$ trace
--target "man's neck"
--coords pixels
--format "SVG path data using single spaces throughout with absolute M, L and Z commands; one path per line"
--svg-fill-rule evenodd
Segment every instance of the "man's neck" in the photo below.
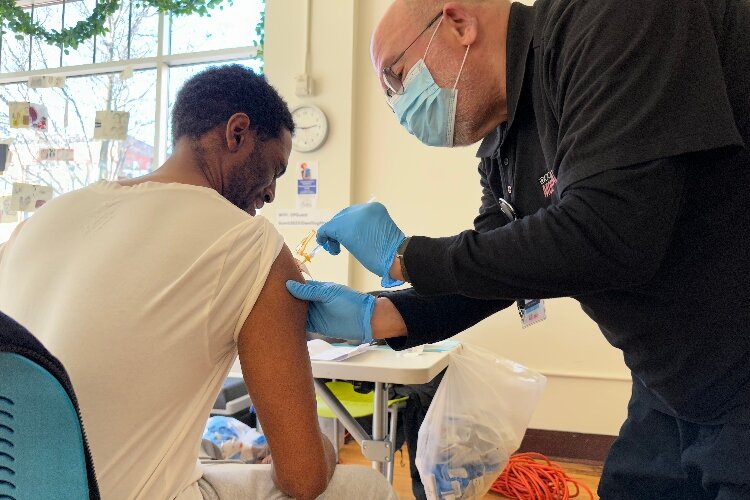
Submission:
M 146 182 L 175 183 L 192 185 L 216 189 L 209 181 L 200 165 L 194 153 L 182 144 L 176 146 L 174 152 L 162 165 L 152 172 L 143 176 L 126 180 L 118 181 L 121 185 L 126 186 L 134 185 Z
M 485 11 L 481 17 L 482 21 L 482 32 L 486 35 L 477 49 L 480 53 L 485 54 L 485 59 L 482 63 L 486 82 L 486 102 L 492 102 L 493 106 L 486 108 L 482 119 L 478 122 L 472 138 L 475 142 L 481 140 L 508 119 L 507 84 L 507 41 L 511 2 L 500 1 L 484 4 Z

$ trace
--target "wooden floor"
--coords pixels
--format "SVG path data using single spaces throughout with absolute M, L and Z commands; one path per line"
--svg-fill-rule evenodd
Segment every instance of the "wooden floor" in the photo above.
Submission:
M 594 494 L 594 498 L 598 500 L 596 490 L 601 472 L 602 466 L 552 460 L 564 468 L 569 476 L 584 483 Z M 395 457 L 394 480 L 394 488 L 400 500 L 414 500 L 411 490 L 411 479 L 409 473 L 408 454 L 404 446 L 403 453 L 396 453 Z M 370 465 L 371 462 L 367 461 L 362 455 L 359 446 L 355 441 L 351 441 L 342 448 L 340 455 L 342 463 L 351 464 Z M 506 497 L 493 493 L 488 493 L 484 498 L 496 500 Z M 575 498 L 585 500 L 589 497 L 583 491 Z

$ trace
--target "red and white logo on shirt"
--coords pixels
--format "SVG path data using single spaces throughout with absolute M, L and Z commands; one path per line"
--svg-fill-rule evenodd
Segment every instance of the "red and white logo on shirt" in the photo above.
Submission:
M 549 170 L 546 174 L 539 178 L 539 181 L 543 191 L 545 198 L 550 197 L 554 191 L 555 187 L 557 183 L 557 179 L 552 170 Z

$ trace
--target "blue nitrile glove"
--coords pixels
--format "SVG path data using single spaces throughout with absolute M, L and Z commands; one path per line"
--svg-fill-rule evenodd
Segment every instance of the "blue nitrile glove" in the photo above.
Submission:
M 371 320 L 376 300 L 374 296 L 358 292 L 342 285 L 311 280 L 303 284 L 293 280 L 287 280 L 286 285 L 288 290 L 295 297 L 302 300 L 309 301 L 308 314 L 306 327 L 307 331 L 317 333 L 331 337 L 353 340 L 362 343 L 368 343 L 372 341 L 372 333 Z
M 360 262 L 373 273 L 381 277 L 381 286 L 386 287 L 400 286 L 404 282 L 390 278 L 389 271 L 399 245 L 405 240 L 405 235 L 394 223 L 385 207 L 378 202 L 350 206 L 342 210 L 317 230 L 317 242 L 333 255 L 337 255 L 340 251 L 341 244 Z

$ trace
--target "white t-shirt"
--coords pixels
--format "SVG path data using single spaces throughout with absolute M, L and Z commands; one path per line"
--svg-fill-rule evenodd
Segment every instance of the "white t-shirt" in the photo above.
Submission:
M 30 330 L 66 367 L 77 395 L 103 498 L 171 499 L 195 495 L 191 486 L 201 475 L 196 463 L 200 440 L 209 411 L 236 356 L 236 337 L 258 296 L 284 241 L 276 230 L 263 216 L 250 217 L 211 189 L 183 184 L 144 183 L 130 187 L 103 181 L 52 200 L 25 222 L 0 252 L 0 309 Z

